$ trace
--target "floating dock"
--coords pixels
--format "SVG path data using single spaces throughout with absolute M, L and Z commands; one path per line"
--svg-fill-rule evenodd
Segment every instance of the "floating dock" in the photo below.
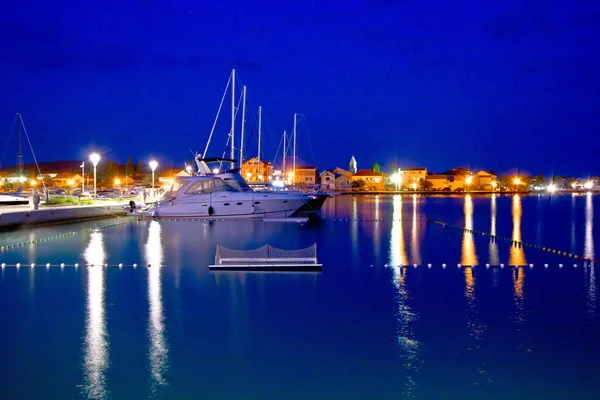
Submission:
M 5 230 L 16 229 L 22 227 L 46 224 L 59 223 L 86 220 L 112 217 L 123 216 L 127 214 L 122 204 L 109 204 L 105 205 L 90 205 L 46 207 L 42 206 L 37 210 L 31 210 L 27 207 L 3 207 L 0 211 L 0 230 Z
M 318 263 L 316 255 L 316 244 L 304 249 L 290 250 L 278 249 L 267 244 L 259 249 L 245 250 L 230 249 L 217 244 L 217 249 L 215 257 L 215 264 L 209 265 L 209 270 L 236 271 L 281 271 L 304 272 L 318 272 L 322 271 L 322 264 Z

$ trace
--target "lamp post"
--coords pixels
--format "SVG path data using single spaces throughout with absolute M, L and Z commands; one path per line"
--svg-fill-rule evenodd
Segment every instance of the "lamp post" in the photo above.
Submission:
M 122 181 L 118 178 L 117 177 L 114 181 L 115 185 L 118 186 L 119 186 L 119 198 L 121 198 L 122 194 L 122 187 L 120 186 L 121 182 Z
M 473 178 L 472 176 L 468 176 L 465 180 L 465 182 L 467 186 L 467 192 L 469 191 L 469 187 L 472 182 Z
M 84 191 L 85 187 L 85 162 L 83 161 L 81 165 L 82 171 L 82 181 L 81 179 L 82 185 L 82 190 L 81 195 L 83 196 Z
M 100 159 L 100 155 L 96 153 L 92 153 L 90 156 L 90 161 L 92 162 L 94 169 L 94 199 L 98 198 L 97 197 L 96 182 L 96 168 L 98 163 Z
M 516 177 L 518 178 L 515 178 L 513 182 L 515 186 L 515 191 L 519 191 L 519 185 L 523 182 L 521 182 L 520 178 Z
M 154 197 L 154 187 L 155 169 L 157 168 L 158 164 L 158 162 L 154 160 L 151 160 L 149 164 L 150 167 L 152 172 L 152 194 Z

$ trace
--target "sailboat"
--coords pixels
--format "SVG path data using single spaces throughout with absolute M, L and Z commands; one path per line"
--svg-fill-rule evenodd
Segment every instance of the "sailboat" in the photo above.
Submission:
M 15 205 L 21 205 L 28 204 L 29 200 L 20 197 L 22 193 L 22 179 L 19 179 L 19 187 L 14 193 L 8 194 L 0 194 L 0 206 Z M 17 165 L 17 172 L 19 177 L 23 177 L 24 172 L 23 171 L 23 158 L 21 142 L 21 126 L 24 125 L 20 113 L 16 113 L 17 129 L 18 146 Z

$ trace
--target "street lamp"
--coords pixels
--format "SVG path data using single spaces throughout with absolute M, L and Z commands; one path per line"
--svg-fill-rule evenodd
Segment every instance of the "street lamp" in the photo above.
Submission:
M 81 166 L 82 170 L 82 181 L 81 179 L 82 185 L 82 189 L 81 193 L 82 197 L 85 190 L 85 162 L 82 162 Z
M 518 177 L 514 179 L 513 182 L 516 188 L 516 192 L 517 191 L 519 190 L 519 186 L 522 182 L 521 183 L 520 177 L 519 179 Z
M 90 156 L 90 161 L 92 162 L 94 169 L 94 199 L 98 198 L 97 197 L 96 180 L 96 168 L 98 163 L 100 159 L 100 155 L 96 153 L 92 153 Z
M 117 178 L 114 180 L 114 184 L 117 186 L 119 186 L 119 198 L 121 198 L 122 194 L 122 189 L 120 185 L 121 184 L 121 180 L 118 178 Z
M 398 190 L 398 186 L 401 181 L 401 177 L 399 173 L 397 172 L 393 174 L 391 179 L 394 184 L 395 184 L 396 188 L 396 193 Z
M 468 176 L 465 180 L 465 182 L 467 186 L 467 191 L 469 191 L 469 187 L 472 182 L 473 178 L 472 176 Z
M 154 196 L 154 185 L 155 171 L 158 165 L 158 162 L 154 160 L 151 160 L 149 164 L 150 167 L 152 172 L 152 193 Z

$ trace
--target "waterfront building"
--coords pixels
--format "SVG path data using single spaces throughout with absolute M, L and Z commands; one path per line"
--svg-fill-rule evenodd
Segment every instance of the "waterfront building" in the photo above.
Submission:
M 364 190 L 382 191 L 385 190 L 385 177 L 383 172 L 378 172 L 371 170 L 364 169 L 356 172 L 352 177 L 352 183 L 360 181 L 363 181 L 365 184 Z
M 349 176 L 344 174 L 336 174 L 335 183 L 335 190 L 339 192 L 347 192 L 352 190 L 352 175 Z
M 317 168 L 316 166 L 296 166 L 293 176 L 292 183 L 299 185 L 314 185 L 318 183 L 318 179 Z
M 259 160 L 258 157 L 254 157 L 242 163 L 241 173 L 244 178 L 247 182 L 265 182 L 271 180 L 273 175 L 273 167 L 271 163 L 263 160 Z
M 451 183 L 448 178 L 449 178 L 448 175 L 439 175 L 433 174 L 435 175 L 429 175 L 426 177 L 426 181 L 430 182 L 432 186 L 431 186 L 430 190 L 442 191 L 447 188 L 450 189 L 451 185 Z
M 473 175 L 473 181 L 471 185 L 472 189 L 479 190 L 493 190 L 496 184 L 497 179 L 495 175 L 482 170 Z
M 325 190 L 334 190 L 340 192 L 344 192 L 349 191 L 353 188 L 351 187 L 352 181 L 352 174 L 348 171 L 338 167 L 332 170 L 326 170 L 320 173 L 320 182 L 325 188 Z
M 335 174 L 333 171 L 329 170 L 324 170 L 319 174 L 320 182 L 320 183 L 323 187 L 323 189 L 328 190 L 335 190 Z
M 46 183 L 47 185 L 59 188 L 71 188 L 75 187 L 77 188 L 81 187 L 82 176 L 79 174 L 63 173 L 59 173 L 51 178 L 51 181 Z
M 404 169 L 399 169 L 402 177 L 403 184 L 409 184 L 413 182 L 416 182 L 427 179 L 427 168 L 406 168 Z
M 448 176 L 449 180 L 450 189 L 451 191 L 455 191 L 458 189 L 466 190 L 467 189 L 466 180 L 467 175 L 450 175 Z

